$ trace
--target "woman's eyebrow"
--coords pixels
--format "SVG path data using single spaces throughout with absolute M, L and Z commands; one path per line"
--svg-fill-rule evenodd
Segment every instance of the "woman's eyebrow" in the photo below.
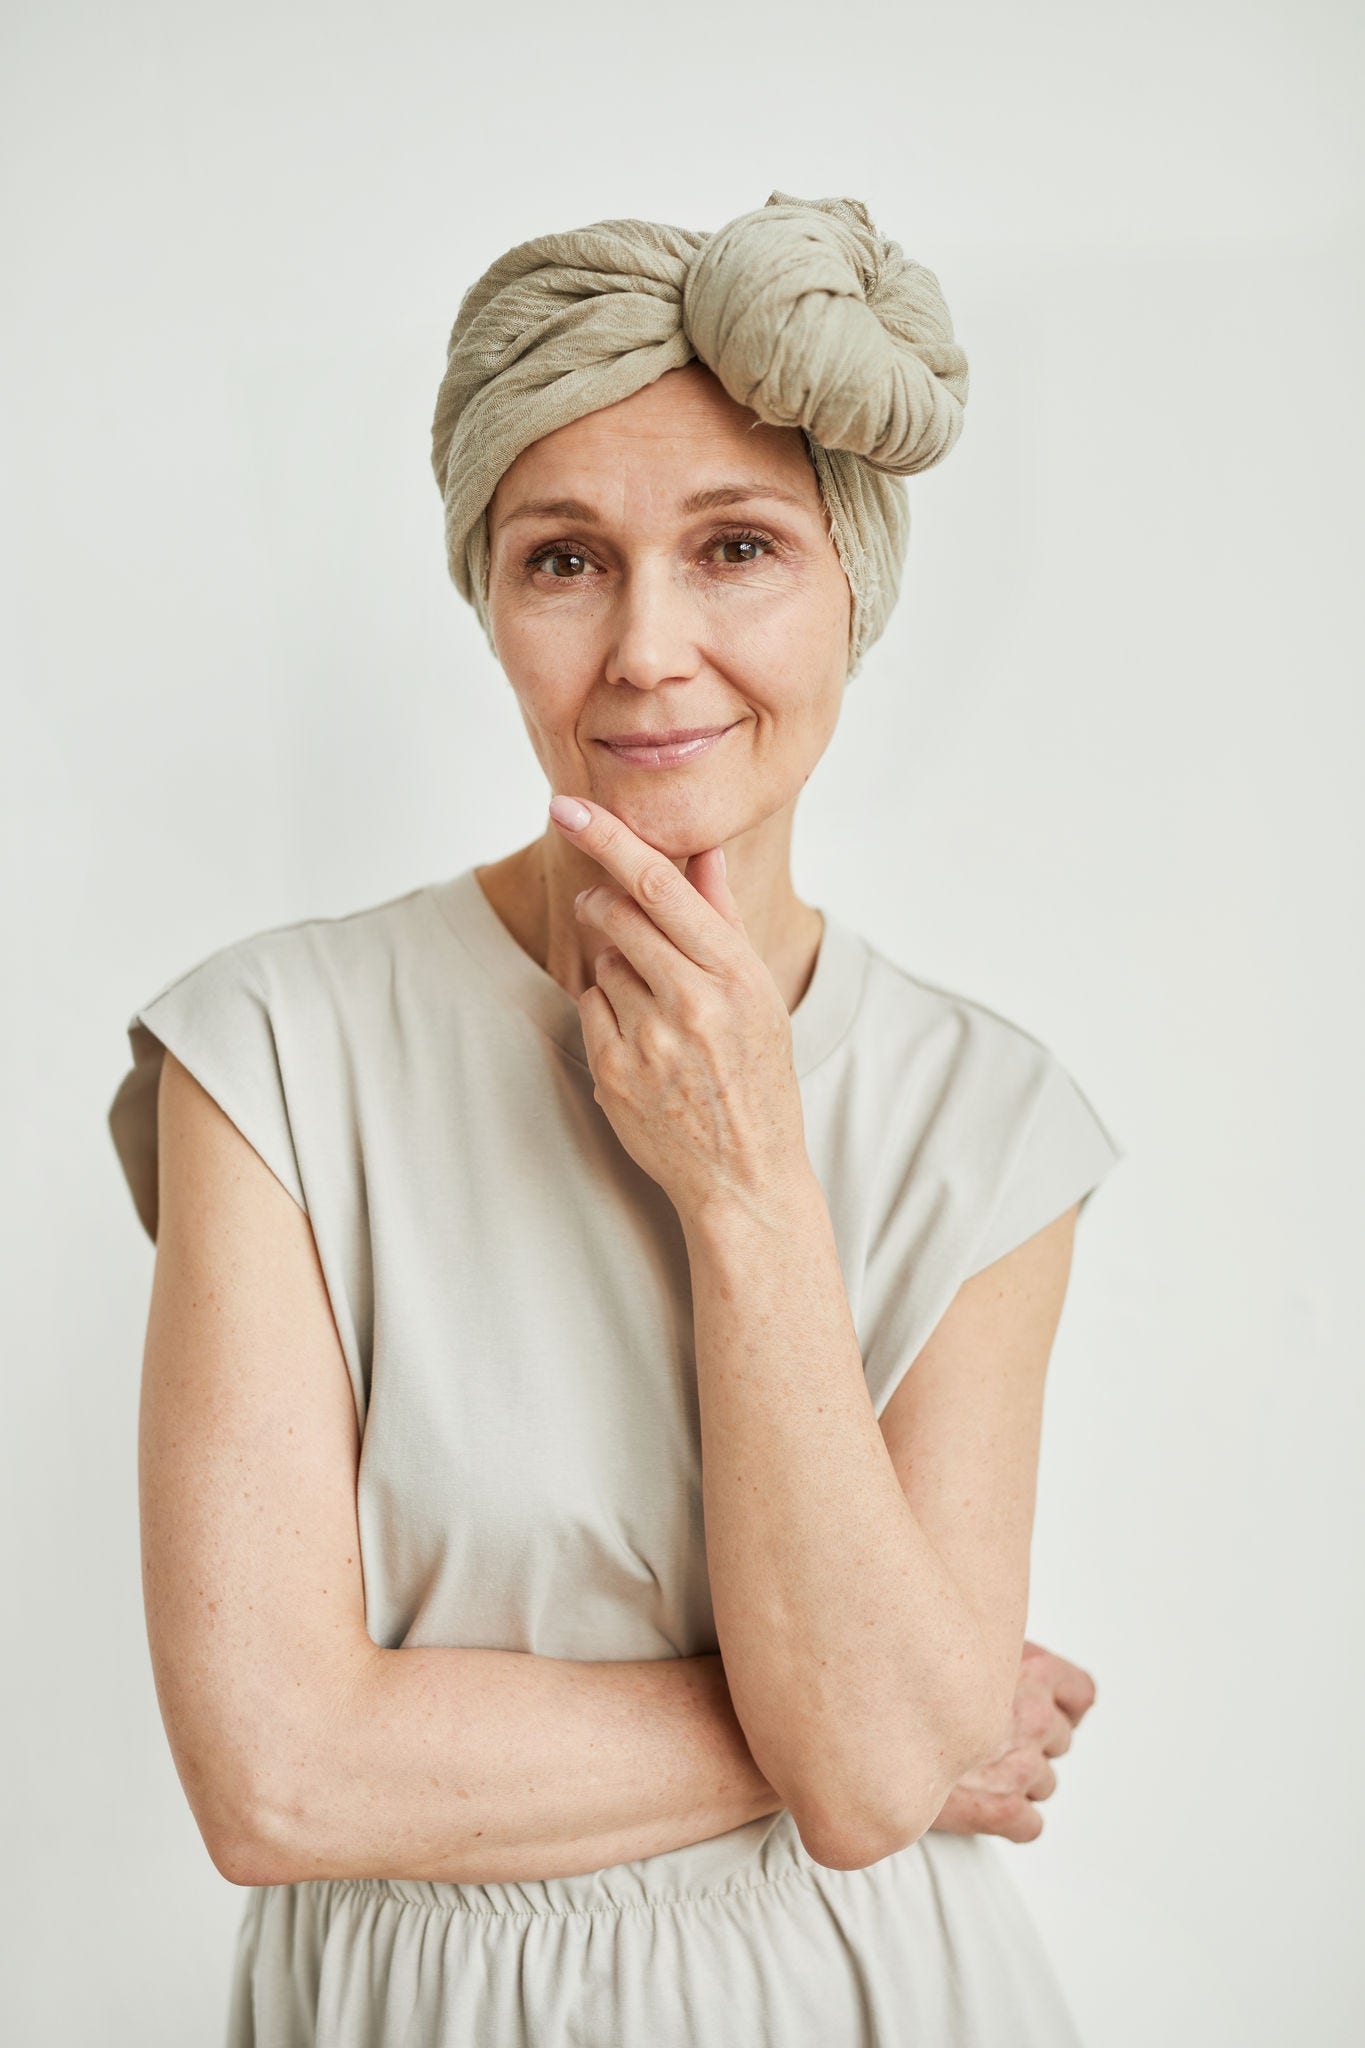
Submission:
M 767 498 L 808 508 L 809 500 L 773 481 L 751 480 L 719 485 L 693 493 L 681 501 L 679 510 L 685 514 L 715 509 L 723 505 Z M 498 522 L 505 526 L 519 520 L 536 517 L 552 517 L 596 522 L 600 516 L 593 507 L 573 498 L 560 498 L 528 501 L 516 506 Z

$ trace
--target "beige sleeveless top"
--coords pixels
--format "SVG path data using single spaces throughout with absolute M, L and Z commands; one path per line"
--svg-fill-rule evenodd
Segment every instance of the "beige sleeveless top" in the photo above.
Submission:
M 511 937 L 470 870 L 346 916 L 308 918 L 225 945 L 161 988 L 128 1022 L 131 1061 L 108 1111 L 113 1141 L 144 1229 L 156 1236 L 156 1089 L 167 1046 L 214 1097 L 311 1220 L 363 1436 L 358 1502 L 368 1633 L 378 1645 L 482 1645 L 592 1661 L 693 1655 L 717 1650 L 703 1542 L 700 1439 L 686 1246 L 671 1202 L 624 1150 L 596 1102 L 575 1002 Z M 341 2048 L 381 2040 L 381 2013 L 407 2012 L 406 2042 L 615 2041 L 629 2012 L 638 2042 L 811 2043 L 1005 2041 L 1060 2044 L 1073 2040 L 1054 1981 L 991 1838 L 932 1835 L 865 1871 L 833 1872 L 811 1862 L 784 1812 L 707 1842 L 602 1873 L 508 1887 L 329 1879 L 249 1893 L 233 1997 L 232 2046 L 299 2040 L 302 2010 Z M 827 910 L 814 974 L 790 1021 L 809 1152 L 828 1201 L 874 1409 L 880 1413 L 964 1280 L 1090 1195 L 1123 1153 L 1074 1080 L 1042 1042 L 978 1002 L 918 979 Z M 678 1982 L 646 1994 L 674 1940 L 681 1975 L 698 1939 L 715 1968 L 714 2011 L 694 1981 L 686 2028 L 677 2019 Z M 935 2032 L 863 2033 L 881 1995 Z M 413 1938 L 410 1915 L 438 1914 L 442 1940 Z M 635 1916 L 641 1907 L 667 1921 L 645 1938 Z

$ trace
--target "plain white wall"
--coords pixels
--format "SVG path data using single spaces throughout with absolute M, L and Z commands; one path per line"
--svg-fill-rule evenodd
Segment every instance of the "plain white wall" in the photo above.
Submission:
M 242 1894 L 213 1871 L 177 1781 L 157 1711 L 142 1619 L 135 1469 L 140 1354 L 152 1262 L 104 1127 L 135 1005 L 219 944 L 272 924 L 351 910 L 509 850 L 542 829 L 546 793 L 504 681 L 446 575 L 427 435 L 449 328 L 464 286 L 513 241 L 616 213 L 712 228 L 784 190 L 863 197 L 879 227 L 938 273 L 972 367 L 965 435 L 942 467 L 910 482 L 914 528 L 901 608 L 848 695 L 843 723 L 800 808 L 796 882 L 917 972 L 1013 1015 L 1067 1061 L 1129 1154 L 1085 1218 L 1049 1389 L 1029 1633 L 1089 1667 L 1099 1688 L 1032 1846 L 1002 1845 L 1094 2048 L 1357 2042 L 1365 1999 L 1347 1939 L 1361 1906 L 1359 1730 L 1361 1067 L 1359 633 L 1362 282 L 1359 10 L 1340 4 L 1039 5 L 509 8 L 57 4 L 9 13 L 4 32 L 4 825 L 8 858 L 4 1235 L 8 1289 L 3 2032 L 26 2045 L 217 2041 Z

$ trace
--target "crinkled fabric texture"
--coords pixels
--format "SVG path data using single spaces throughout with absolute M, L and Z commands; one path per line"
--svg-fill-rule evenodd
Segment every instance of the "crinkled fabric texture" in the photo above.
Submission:
M 709 234 L 638 219 L 615 219 L 531 239 L 501 256 L 465 294 L 452 331 L 432 428 L 432 467 L 444 501 L 448 570 L 494 646 L 487 605 L 489 558 L 485 511 L 499 480 L 524 448 L 563 425 L 629 397 L 671 369 L 702 360 L 733 398 L 768 423 L 803 429 L 852 599 L 848 676 L 883 630 L 898 594 L 911 523 L 903 477 L 941 461 L 961 433 L 969 370 L 935 274 L 878 233 L 864 204 L 848 197 L 806 201 L 775 190 L 764 205 Z

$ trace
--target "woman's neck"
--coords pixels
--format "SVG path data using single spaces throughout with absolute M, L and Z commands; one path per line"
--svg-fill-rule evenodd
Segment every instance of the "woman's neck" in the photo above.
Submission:
M 576 1000 L 594 981 L 592 961 L 600 947 L 609 942 L 598 927 L 582 925 L 574 914 L 574 897 L 580 889 L 604 878 L 600 865 L 566 847 L 556 833 L 554 845 L 544 837 L 495 862 L 476 868 L 476 878 L 493 908 L 522 949 Z M 755 889 L 743 872 L 743 864 L 733 862 L 727 875 L 750 941 L 771 972 L 789 1011 L 795 1009 L 809 984 L 823 933 L 822 914 L 796 897 L 787 868 Z

